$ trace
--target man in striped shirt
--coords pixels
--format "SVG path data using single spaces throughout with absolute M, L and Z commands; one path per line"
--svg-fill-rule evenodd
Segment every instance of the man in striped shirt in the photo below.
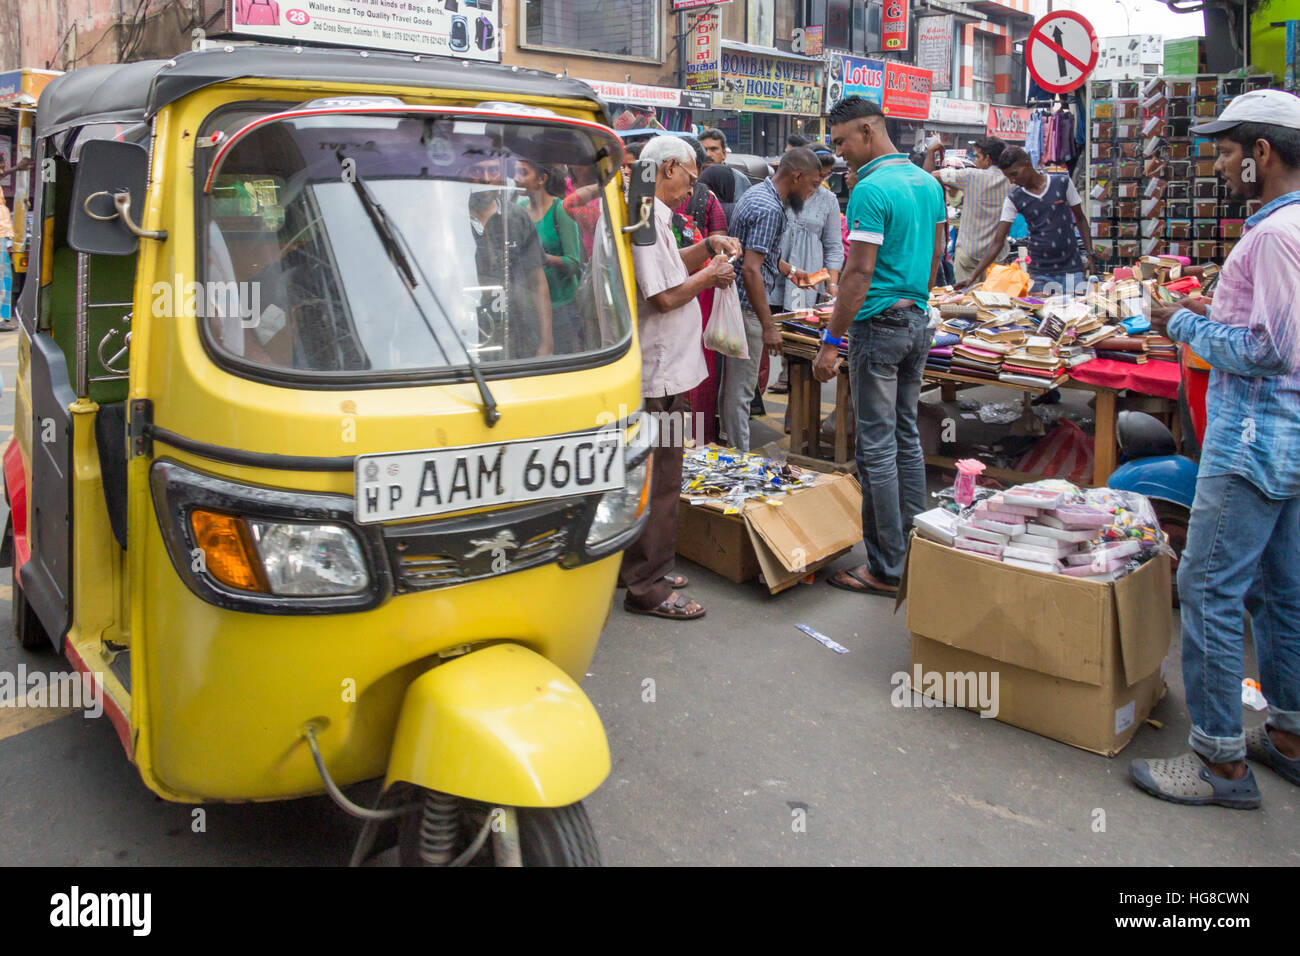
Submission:
M 1134 760 L 1130 772 L 1138 787 L 1175 803 L 1253 809 L 1262 801 L 1248 759 L 1270 768 L 1290 783 L 1300 786 L 1300 306 L 1300 98 L 1278 90 L 1260 90 L 1235 97 L 1218 120 L 1193 128 L 1193 134 L 1216 136 L 1217 170 L 1237 197 L 1264 201 L 1261 209 L 1246 221 L 1246 232 L 1226 260 L 1212 301 L 1185 298 L 1173 308 L 1152 305 L 1151 328 L 1187 345 L 1212 366 L 1207 423 L 1187 538 L 1177 574 L 1181 606 L 1183 679 L 1192 724 L 1189 741 L 1193 752 L 1168 760 Z M 1243 605 L 1248 614 L 1269 720 L 1243 734 L 1241 689 L 1244 665 Z
M 949 192 L 960 190 L 964 192 L 959 232 L 953 264 L 957 286 L 965 286 L 981 277 L 975 272 L 985 251 L 992 245 L 998 228 L 1004 202 L 1014 187 L 996 165 L 1006 146 L 1004 141 L 995 137 L 981 137 L 975 141 L 974 148 L 976 164 L 975 168 L 945 168 L 936 170 L 937 158 L 943 146 L 937 142 L 931 145 L 925 155 L 923 168 L 934 175 Z M 1004 239 L 998 259 L 1005 255 L 1006 244 Z

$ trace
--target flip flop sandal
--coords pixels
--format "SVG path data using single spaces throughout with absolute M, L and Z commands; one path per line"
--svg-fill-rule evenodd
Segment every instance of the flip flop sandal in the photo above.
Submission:
M 1185 805 L 1218 805 L 1234 809 L 1257 809 L 1261 804 L 1261 797 L 1252 771 L 1248 768 L 1245 776 L 1238 780 L 1230 780 L 1219 777 L 1193 752 L 1170 759 L 1134 760 L 1130 767 L 1130 775 L 1138 787 L 1152 795 L 1164 800 Z
M 689 585 L 689 580 L 685 575 L 677 574 L 670 574 L 665 576 L 664 580 L 667 581 L 674 590 L 682 589 Z
M 861 584 L 861 588 L 848 585 L 836 580 L 837 575 L 833 574 L 827 578 L 827 583 L 834 588 L 853 593 L 862 593 L 877 594 L 892 597 L 897 597 L 897 590 L 888 590 L 875 587 L 860 575 L 851 570 L 845 570 L 844 573 Z
M 1288 758 L 1278 750 L 1267 733 L 1266 724 L 1262 724 L 1246 733 L 1247 758 L 1271 769 L 1279 775 L 1293 784 L 1300 786 L 1300 758 Z
M 693 620 L 703 617 L 707 612 L 702 608 L 695 612 L 688 612 L 686 609 L 691 602 L 684 596 L 678 595 L 677 600 L 673 601 L 671 596 L 663 602 L 652 608 L 641 608 L 626 601 L 623 608 L 630 613 L 676 620 Z

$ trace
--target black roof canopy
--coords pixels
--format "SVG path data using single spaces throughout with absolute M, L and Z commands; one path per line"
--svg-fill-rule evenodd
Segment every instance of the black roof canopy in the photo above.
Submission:
M 537 71 L 433 56 L 367 51 L 345 48 L 292 47 L 272 44 L 246 44 L 182 53 L 171 59 L 85 67 L 53 79 L 42 92 L 38 104 L 36 136 L 43 137 L 89 123 L 104 122 L 134 123 L 147 120 L 163 107 L 195 91 L 223 81 L 244 78 L 295 79 L 322 82 L 369 84 L 377 87 L 414 86 L 481 92 L 506 99 L 519 94 L 562 97 L 601 103 L 594 91 L 583 82 Z

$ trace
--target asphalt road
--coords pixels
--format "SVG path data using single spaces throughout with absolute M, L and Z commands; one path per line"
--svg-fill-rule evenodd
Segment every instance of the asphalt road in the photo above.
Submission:
M 757 582 L 739 586 L 683 561 L 692 594 L 709 610 L 704 620 L 680 623 L 630 616 L 616 604 L 585 685 L 606 724 L 613 758 L 612 775 L 587 802 L 608 865 L 842 865 L 865 864 L 1191 865 L 1300 864 L 1300 791 L 1264 769 L 1257 772 L 1266 805 L 1256 812 L 1181 807 L 1154 800 L 1133 788 L 1126 775 L 1130 758 L 1183 753 L 1188 726 L 1174 641 L 1169 694 L 1152 715 L 1165 726 L 1143 726 L 1126 752 L 1109 760 L 962 710 L 893 707 L 891 676 L 909 668 L 908 630 L 889 599 L 836 592 L 820 580 L 771 598 Z M 193 832 L 193 807 L 165 803 L 149 793 L 125 758 L 109 722 L 69 713 L 0 709 L 0 865 L 169 865 L 332 864 L 346 861 L 357 828 L 323 797 L 278 804 L 208 805 L 205 832 Z M 0 609 L 0 671 L 59 668 L 60 658 L 19 651 L 11 640 L 7 611 Z M 0 422 L 12 419 L 14 334 L 0 333 L 0 370 L 5 384 Z M 849 654 L 836 654 L 794 628 L 804 622 L 847 646 Z M 861 560 L 860 552 L 836 563 L 844 567 Z

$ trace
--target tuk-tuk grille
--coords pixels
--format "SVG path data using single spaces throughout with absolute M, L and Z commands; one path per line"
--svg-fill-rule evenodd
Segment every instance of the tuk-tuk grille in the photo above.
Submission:
M 509 552 L 504 570 L 496 570 L 489 564 L 486 568 L 477 562 L 469 564 L 451 555 L 399 554 L 396 564 L 401 584 L 410 589 L 423 589 L 456 584 L 520 570 L 558 561 L 567 552 L 568 536 L 566 529 L 559 529 L 528 540 Z
M 420 523 L 385 526 L 383 533 L 397 592 L 447 587 L 569 560 L 576 543 L 581 541 L 590 524 L 590 509 L 595 508 L 596 496 L 522 505 L 460 517 L 434 518 Z

